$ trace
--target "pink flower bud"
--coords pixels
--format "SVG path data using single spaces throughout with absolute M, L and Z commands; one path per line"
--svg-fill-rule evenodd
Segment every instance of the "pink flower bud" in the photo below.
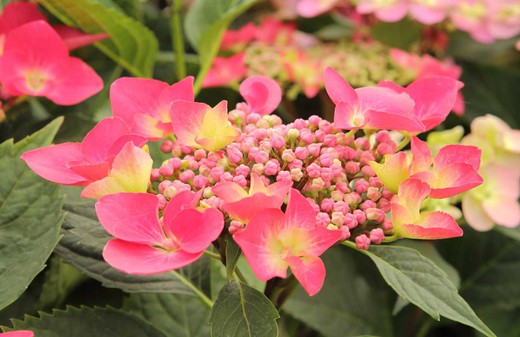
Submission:
M 371 242 L 369 238 L 364 234 L 362 234 L 355 238 L 356 246 L 359 250 L 360 249 L 368 250 L 369 247 Z
M 288 171 L 280 171 L 277 176 L 276 179 L 277 183 L 279 181 L 292 181 L 291 173 Z
M 330 182 L 334 177 L 333 170 L 328 167 L 323 167 L 321 170 L 321 171 L 320 175 L 323 180 L 327 182 Z
M 157 194 L 156 197 L 158 198 L 159 204 L 159 209 L 162 210 L 164 209 L 167 203 L 167 200 L 164 195 L 160 194 Z
M 321 117 L 314 115 L 313 115 L 308 118 L 308 120 L 309 124 L 313 125 L 318 126 L 321 120 L 322 120 Z
M 298 118 L 293 123 L 293 127 L 299 130 L 303 129 L 307 127 L 307 123 L 304 119 Z
M 209 183 L 207 178 L 201 175 L 196 175 L 193 179 L 193 184 L 195 188 L 200 189 L 201 189 L 208 185 Z
M 320 130 L 316 130 L 314 133 L 315 139 L 319 142 L 323 142 L 326 134 L 324 131 Z
M 343 226 L 338 229 L 341 231 L 342 235 L 342 240 L 346 240 L 346 239 L 350 238 L 351 234 L 349 228 L 347 226 Z
M 322 144 L 320 143 L 312 143 L 314 144 L 309 144 L 307 147 L 308 151 L 311 156 L 318 157 L 320 154 L 320 152 Z
M 377 228 L 370 231 L 370 238 L 371 242 L 376 243 L 374 244 L 379 244 L 384 240 L 385 236 L 383 231 L 381 228 Z
M 364 211 L 357 209 L 352 213 L 356 218 L 356 220 L 357 220 L 359 224 L 364 224 L 366 221 L 366 215 Z
M 348 184 L 344 181 L 340 181 L 336 183 L 336 189 L 342 193 L 346 194 L 347 193 L 350 191 L 350 188 Z
M 242 222 L 234 220 L 233 219 L 230 223 L 229 229 L 228 230 L 231 235 L 235 235 L 234 234 L 243 230 L 245 226 L 244 225 Z
M 257 163 L 253 165 L 252 170 L 251 172 L 256 174 L 260 176 L 262 176 L 264 172 L 264 165 L 260 163 Z
M 344 195 L 343 193 L 337 190 L 335 190 L 331 192 L 331 198 L 335 201 L 343 201 Z
M 333 160 L 334 160 L 333 156 L 329 154 L 322 154 L 319 159 L 321 166 L 326 167 L 328 167 L 333 164 Z
M 273 148 L 278 149 L 282 148 L 284 147 L 286 142 L 285 138 L 279 135 L 275 135 L 270 138 Z
M 163 194 L 165 198 L 170 199 L 174 197 L 178 192 L 177 188 L 173 186 L 169 186 L 164 190 Z
M 220 209 L 222 203 L 221 199 L 216 196 L 213 196 L 208 199 L 206 199 L 203 201 L 211 207 L 216 209 Z
M 360 194 L 356 192 L 352 192 L 345 195 L 344 200 L 351 208 L 355 208 L 362 200 L 362 198 Z
M 300 132 L 300 136 L 299 137 L 304 143 L 309 144 L 313 144 L 315 140 L 314 134 L 310 130 L 306 129 L 302 129 Z
M 321 168 L 317 164 L 313 163 L 307 167 L 307 173 L 310 178 L 315 178 L 320 177 L 321 173 Z
M 269 160 L 264 166 L 264 173 L 267 175 L 275 175 L 279 172 L 280 168 L 281 170 L 279 162 L 275 160 Z
M 323 212 L 319 212 L 316 216 L 316 226 L 327 226 L 330 222 L 330 218 L 328 214 Z
M 323 141 L 325 146 L 332 147 L 336 146 L 337 145 L 337 141 L 336 136 L 331 134 L 326 134 Z
M 187 170 L 183 172 L 179 175 L 179 180 L 186 183 L 187 182 L 189 182 L 195 175 L 195 173 L 194 172 L 190 170 Z
M 282 160 L 286 161 L 287 162 L 292 162 L 296 157 L 295 158 L 295 154 L 291 149 L 287 149 L 283 151 L 282 156 Z
M 168 164 L 174 168 L 176 170 L 181 168 L 182 164 L 182 160 L 179 158 L 173 158 L 168 160 Z
M 222 167 L 218 166 L 213 168 L 212 167 L 210 174 L 211 179 L 212 179 L 216 182 L 220 181 L 221 177 L 224 173 L 224 169 Z
M 367 192 L 369 185 L 368 181 L 367 181 L 363 179 L 359 179 L 355 182 L 354 187 L 356 191 L 356 192 L 361 193 L 359 194 Z
M 360 170 L 360 166 L 359 162 L 349 161 L 345 163 L 345 172 L 348 174 L 352 176 L 356 175 Z
M 385 198 L 380 198 L 378 202 L 378 208 L 385 212 L 390 212 L 391 208 L 391 204 L 389 200 Z
M 346 219 L 344 214 L 341 212 L 333 212 L 331 222 L 339 227 L 343 226 L 343 223 L 344 225 Z
M 300 168 L 294 168 L 290 170 L 291 177 L 293 181 L 297 181 L 297 182 L 301 180 L 304 174 Z
M 236 175 L 238 176 L 233 177 L 232 181 L 242 187 L 243 187 L 247 186 L 247 182 L 248 183 L 245 177 L 241 175 Z
M 345 219 L 344 226 L 346 226 L 350 229 L 352 229 L 358 226 L 358 222 L 356 218 L 353 214 L 347 213 L 349 214 L 345 214 Z
M 153 182 L 158 180 L 159 179 L 161 175 L 159 169 L 155 168 L 153 169 L 152 170 L 150 176 L 150 180 Z
M 220 178 L 220 181 L 229 182 L 231 182 L 233 179 L 233 177 L 231 173 L 229 172 L 224 172 Z
M 163 153 L 167 154 L 171 152 L 172 150 L 173 142 L 169 140 L 165 140 L 161 145 L 161 147 L 160 148 Z
M 370 145 L 369 141 L 365 138 L 358 138 L 354 141 L 357 148 L 365 151 L 369 149 L 370 149 Z
M 249 124 L 253 124 L 257 122 L 261 119 L 262 116 L 259 114 L 255 113 L 251 113 L 246 116 L 246 122 Z
M 321 120 L 319 123 L 319 129 L 325 132 L 326 133 L 331 133 L 333 131 L 333 127 L 331 123 L 329 121 L 325 120 Z
M 393 143 L 380 143 L 377 147 L 377 152 L 382 156 L 395 153 L 396 149 L 396 147 L 395 143 L 391 142 Z
M 303 166 L 303 162 L 302 161 L 298 159 L 295 159 L 287 166 L 291 169 L 300 168 L 300 170 Z
M 376 202 L 380 199 L 381 195 L 380 191 L 379 193 L 379 188 L 375 187 L 369 187 L 367 191 L 367 197 L 371 200 L 375 202 Z
M 165 189 L 171 185 L 172 183 L 172 182 L 168 180 L 162 181 L 164 182 L 159 183 L 158 188 L 159 193 L 164 193 Z
M 367 208 L 365 211 L 367 219 L 371 221 L 374 221 L 378 223 L 382 223 L 384 221 L 385 217 L 385 212 L 377 208 Z
M 351 211 L 350 210 L 350 209 L 346 202 L 342 201 L 336 201 L 333 208 L 335 212 L 340 212 L 344 214 L 346 214 Z
M 323 210 L 325 212 L 330 212 L 333 210 L 334 204 L 334 200 L 329 198 L 324 198 L 321 203 L 321 210 Z
M 382 225 L 382 229 L 385 231 L 389 231 L 393 229 L 393 225 L 390 218 L 386 218 L 383 223 Z
M 362 167 L 361 171 L 364 175 L 366 177 L 371 177 L 375 176 L 375 173 L 371 166 L 367 165 L 366 165 Z
M 325 187 L 325 183 L 322 178 L 318 177 L 319 178 L 312 179 L 311 184 L 311 189 L 315 191 L 319 191 L 323 189 Z
M 194 152 L 194 159 L 198 161 L 199 161 L 204 158 L 206 158 L 206 151 L 203 149 L 199 149 Z
M 305 160 L 307 158 L 309 154 L 308 150 L 304 147 L 297 147 L 294 152 L 295 156 L 299 159 L 301 160 Z

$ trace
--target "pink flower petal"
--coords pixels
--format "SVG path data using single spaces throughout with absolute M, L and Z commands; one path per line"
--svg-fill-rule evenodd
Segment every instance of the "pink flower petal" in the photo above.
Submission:
M 239 185 L 233 182 L 221 182 L 212 187 L 212 192 L 226 203 L 230 203 L 238 201 L 248 196 L 247 192 Z
M 481 155 L 482 151 L 478 147 L 474 146 L 464 145 L 447 145 L 440 149 L 436 157 L 433 162 L 436 169 L 441 169 L 449 165 L 456 163 L 464 163 L 469 165 L 475 170 L 479 170 L 480 166 Z
M 67 166 L 68 166 L 70 170 L 77 173 L 83 177 L 89 182 L 93 182 L 104 178 L 108 176 L 111 166 L 111 162 L 107 162 L 98 164 L 90 164 L 84 161 L 75 162 L 69 162 Z
M 92 44 L 96 42 L 100 41 L 109 37 L 109 35 L 105 33 L 91 34 L 87 34 L 75 28 L 63 25 L 55 25 L 53 27 L 63 40 L 68 49 L 71 50 L 75 49 Z
M 222 205 L 222 209 L 228 213 L 229 213 L 231 217 L 242 222 L 246 223 L 255 215 L 259 213 L 268 208 L 272 208 L 279 209 L 284 199 L 276 196 L 269 196 L 265 194 L 261 193 L 256 193 L 252 196 L 246 197 L 238 201 L 234 202 L 227 202 Z
M 162 249 L 152 247 L 147 245 L 129 242 L 117 239 L 113 239 L 107 243 L 103 251 L 103 257 L 108 264 L 117 269 L 126 273 L 140 275 L 148 275 L 166 272 L 186 266 L 197 260 L 204 252 L 193 254 L 180 250 L 170 252 Z
M 164 227 L 167 234 L 176 238 L 181 249 L 189 253 L 198 253 L 204 251 L 210 245 L 212 241 L 216 240 L 222 231 L 224 226 L 224 219 L 222 213 L 215 209 L 211 208 L 201 212 L 194 209 L 187 209 L 180 212 L 173 218 L 164 218 Z
M 253 218 L 247 225 L 245 229 L 234 234 L 233 238 L 241 248 L 244 255 L 256 276 L 262 281 L 266 281 L 274 277 L 278 277 L 285 278 L 288 265 L 280 256 L 282 245 L 277 238 L 278 233 L 281 231 L 285 217 L 283 211 L 276 209 L 268 209 Z
M 482 207 L 489 217 L 493 220 L 495 224 L 503 226 L 512 228 L 517 227 L 520 223 L 520 205 L 517 198 L 511 198 L 504 197 L 500 198 L 486 199 L 482 201 Z
M 399 186 L 398 196 L 404 201 L 403 205 L 411 212 L 413 213 L 417 212 L 418 213 L 422 205 L 422 203 L 430 193 L 431 190 L 428 184 L 416 179 L 410 178 L 405 181 Z
M 165 236 L 159 223 L 158 210 L 159 203 L 158 199 L 155 195 L 144 193 L 118 193 L 104 196 L 97 201 L 95 207 L 98 218 L 102 226 L 112 235 L 122 240 L 145 244 L 156 244 L 161 243 Z
M 119 118 L 104 118 L 86 135 L 82 143 L 83 145 L 83 152 L 88 161 L 92 163 L 104 163 L 109 159 L 108 154 L 114 143 L 122 137 L 131 133 L 127 125 Z
M 250 76 L 240 84 L 240 93 L 247 103 L 250 109 L 250 111 L 261 115 L 267 115 L 273 112 L 280 103 L 282 96 L 281 89 L 277 82 L 269 78 L 262 76 Z
M 347 81 L 342 78 L 333 68 L 327 67 L 325 71 L 325 86 L 327 93 L 331 99 L 335 104 L 342 102 L 348 103 L 351 105 L 355 105 L 358 99 L 357 94 Z
M 304 228 L 315 228 L 315 221 L 316 213 L 312 206 L 310 205 L 308 200 L 296 189 L 291 189 L 290 193 L 289 200 L 285 214 L 285 219 L 284 226 L 286 229 L 295 227 Z
M 430 197 L 435 198 L 440 198 L 440 199 L 453 196 L 473 188 L 482 184 L 482 178 L 472 166 L 464 163 L 455 163 L 447 166 L 437 171 L 437 179 L 431 190 Z
M 447 116 L 454 106 L 458 91 L 460 88 L 458 81 L 447 77 L 430 77 L 419 79 L 415 81 L 406 88 L 406 91 L 415 102 L 414 113 L 422 122 L 425 126 L 425 130 L 429 130 L 437 126 L 444 121 Z
M 403 237 L 417 239 L 431 240 L 432 239 L 442 239 L 462 236 L 463 232 L 451 215 L 441 212 L 423 212 L 417 225 L 413 224 L 407 224 L 403 226 L 401 234 L 406 233 Z
M 202 190 L 197 193 L 190 191 L 184 191 L 177 194 L 171 199 L 164 210 L 164 219 L 173 219 L 177 214 L 186 209 L 195 208 L 199 201 L 201 196 Z
M 59 184 L 70 185 L 84 185 L 90 182 L 86 178 L 68 167 L 67 163 L 77 161 L 84 161 L 84 156 L 81 150 L 81 143 L 73 143 L 69 142 L 56 145 L 53 145 L 25 152 L 21 157 L 35 173 L 48 180 Z
M 55 103 L 61 105 L 72 105 L 77 104 L 99 92 L 103 87 L 103 82 L 102 80 L 93 69 L 80 59 L 72 57 L 65 63 L 61 64 L 61 68 L 52 74 L 56 77 L 56 84 L 54 89 L 45 96 Z
M 2 333 L 2 337 L 34 337 L 34 333 L 32 331 L 26 330 L 19 330 L 21 331 L 16 331 L 6 332 Z
M 337 230 L 330 230 L 322 226 L 318 226 L 309 230 L 308 241 L 306 242 L 306 246 L 304 250 L 303 255 L 318 256 L 322 255 L 325 251 L 342 239 L 342 235 L 341 231 Z
M 353 130 L 363 128 L 366 124 L 366 120 L 364 112 L 359 112 L 357 106 L 347 102 L 337 102 L 334 112 L 334 124 L 337 128 L 349 130 Z
M 437 7 L 429 7 L 426 5 L 410 4 L 410 12 L 411 16 L 421 23 L 428 25 L 436 24 L 442 21 L 446 18 L 447 8 Z
M 291 256 L 285 259 L 291 268 L 291 270 L 296 278 L 300 283 L 309 296 L 312 296 L 319 292 L 323 285 L 326 272 L 323 262 L 320 258 L 313 256 L 297 257 Z
M 10 2 L 4 7 L 0 16 L 0 34 L 6 34 L 12 30 L 22 25 L 30 22 L 39 20 L 46 21 L 46 17 L 40 12 L 37 9 L 37 3 L 23 2 Z

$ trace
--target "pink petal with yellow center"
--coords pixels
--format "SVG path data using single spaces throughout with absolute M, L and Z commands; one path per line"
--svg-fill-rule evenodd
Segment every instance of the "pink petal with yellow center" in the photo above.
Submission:
M 35 173 L 47 180 L 60 184 L 69 185 L 84 185 L 89 182 L 85 177 L 70 169 L 67 164 L 71 162 L 84 160 L 84 156 L 81 150 L 81 143 L 75 143 L 69 142 L 56 145 L 53 145 L 25 152 L 21 157 Z
M 159 248 L 152 247 L 147 245 L 125 241 L 117 239 L 111 239 L 106 245 L 103 251 L 103 256 L 106 262 L 115 268 L 126 273 L 140 275 L 148 275 L 166 272 L 183 267 L 197 260 L 204 252 L 194 254 L 179 250 L 169 251 Z
M 384 163 L 382 164 L 373 161 L 369 163 L 372 168 L 378 177 L 384 185 L 386 187 L 395 194 L 398 192 L 399 185 L 409 177 L 410 160 L 410 156 L 404 152 L 398 152 L 397 154 L 384 156 Z
M 364 113 L 360 111 L 358 106 L 347 102 L 340 102 L 336 104 L 334 112 L 334 124 L 337 128 L 349 130 L 354 130 L 359 129 L 365 126 L 367 122 Z
M 274 277 L 278 277 L 285 278 L 288 265 L 281 256 L 283 245 L 277 238 L 278 233 L 282 230 L 284 219 L 284 214 L 281 210 L 275 209 L 266 209 L 260 214 L 253 218 L 247 225 L 245 229 L 234 234 L 232 239 L 240 246 L 245 257 L 256 276 L 262 281 L 266 281 Z
M 240 130 L 232 126 L 228 119 L 227 108 L 227 101 L 222 101 L 214 107 L 205 111 L 199 133 L 195 136 L 196 147 L 201 147 L 208 151 L 216 151 L 226 146 L 238 138 L 240 134 Z
M 349 103 L 353 105 L 358 101 L 358 97 L 356 91 L 352 88 L 348 82 L 341 77 L 333 68 L 327 67 L 325 71 L 325 75 L 324 80 L 327 93 L 331 99 L 335 104 L 339 104 L 340 102 Z
M 96 203 L 95 207 L 98 218 L 102 226 L 112 235 L 120 239 L 136 243 L 149 244 L 151 245 L 160 243 L 165 237 L 158 218 L 159 203 L 158 199 L 155 195 L 146 193 L 118 193 L 103 196 Z
M 94 163 L 102 163 L 107 161 L 109 151 L 115 142 L 119 140 L 122 137 L 131 133 L 127 125 L 120 118 L 116 118 L 104 118 L 86 135 L 82 143 L 83 148 L 82 150 L 89 162 Z M 120 148 L 121 149 L 124 144 L 122 144 Z
M 267 191 L 267 194 L 271 196 L 275 196 L 279 197 L 283 201 L 288 194 L 293 184 L 293 181 L 289 181 L 285 180 L 287 181 L 282 181 L 271 184 L 266 187 Z M 253 175 L 251 176 L 255 175 L 257 174 L 251 174 Z
M 248 193 L 239 185 L 233 182 L 220 182 L 211 189 L 214 194 L 221 199 L 226 203 L 232 203 L 240 200 L 247 197 Z
M 398 197 L 402 200 L 401 204 L 407 208 L 412 214 L 418 213 L 422 205 L 423 201 L 427 198 L 431 191 L 430 186 L 426 183 L 416 179 L 409 178 L 399 186 Z
M 287 229 L 298 227 L 296 228 L 306 228 L 310 229 L 315 228 L 315 222 L 316 212 L 309 202 L 299 191 L 295 189 L 290 190 L 289 200 L 285 214 L 284 228 Z
M 244 198 L 238 201 L 229 203 L 227 202 L 222 205 L 222 209 L 227 212 L 230 216 L 236 220 L 246 223 L 256 214 L 268 208 L 277 208 L 279 209 L 283 202 L 283 198 L 281 198 L 274 196 L 270 196 L 260 193 L 255 194 Z
M 400 231 L 401 236 L 406 238 L 430 240 L 435 239 L 442 239 L 462 236 L 463 232 L 454 219 L 446 213 L 440 212 L 423 212 L 417 224 L 404 224 Z
M 240 93 L 247 103 L 250 109 L 250 111 L 261 115 L 267 115 L 273 112 L 280 103 L 282 96 L 281 89 L 277 82 L 269 78 L 262 76 L 250 76 L 240 84 Z
M 174 218 L 164 218 L 164 229 L 169 237 L 175 237 L 180 249 L 189 253 L 196 253 L 204 251 L 210 245 L 212 241 L 216 240 L 222 231 L 224 226 L 224 219 L 222 213 L 216 209 L 210 208 L 203 212 L 193 209 L 186 209 L 177 214 Z
M 71 50 L 75 49 L 92 44 L 96 42 L 100 41 L 109 37 L 109 35 L 105 33 L 91 34 L 87 34 L 75 28 L 63 25 L 55 25 L 53 27 L 63 40 L 68 49 Z
M 299 252 L 299 254 L 310 256 L 318 256 L 322 255 L 325 251 L 342 239 L 342 233 L 338 230 L 330 230 L 321 226 L 319 226 L 309 230 L 307 238 L 303 252 Z
M 149 154 L 145 151 L 135 146 L 131 143 L 127 143 L 120 152 L 114 159 L 111 170 L 108 177 L 90 184 L 81 192 L 81 197 L 97 199 L 104 195 L 123 192 L 146 192 L 148 185 L 153 162 Z
M 326 271 L 323 262 L 320 258 L 313 256 L 297 257 L 291 256 L 285 259 L 291 268 L 291 270 L 296 278 L 300 283 L 309 296 L 313 296 L 321 290 L 324 282 Z

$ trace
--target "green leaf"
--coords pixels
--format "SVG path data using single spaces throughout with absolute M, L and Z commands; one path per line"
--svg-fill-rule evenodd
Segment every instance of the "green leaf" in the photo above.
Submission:
M 458 59 L 479 63 L 497 63 L 506 61 L 511 59 L 508 55 L 514 57 L 518 53 L 515 48 L 515 44 L 518 39 L 514 38 L 503 40 L 498 40 L 491 44 L 483 44 L 476 41 L 466 33 L 461 31 L 455 31 L 449 35 L 449 43 L 447 47 L 446 53 Z
M 279 318 L 279 313 L 273 305 L 263 294 L 252 288 L 240 282 L 232 281 L 221 290 L 212 309 L 210 320 L 212 337 L 236 337 L 240 336 L 261 337 L 278 336 L 278 327 L 275 320 Z
M 376 269 L 367 258 L 341 248 L 337 247 L 326 252 L 322 257 L 325 264 L 327 273 L 324 285 L 320 292 L 311 298 L 299 287 L 283 307 L 285 312 L 305 323 L 326 337 L 347 337 L 368 334 L 389 337 L 393 336 L 391 316 L 390 317 L 392 299 Z
M 60 117 L 41 130 L 14 145 L 11 139 L 0 144 L 0 171 L 2 175 L 0 182 L 0 293 L 0 310 L 16 300 L 25 290 L 37 274 L 45 267 L 45 263 L 58 242 L 60 226 L 63 219 L 63 214 L 61 210 L 63 199 L 58 185 L 45 181 L 32 172 L 23 161 L 18 158 L 26 151 L 50 144 L 62 121 Z
M 245 11 L 259 0 L 197 0 L 192 5 L 186 15 L 185 20 L 185 32 L 190 43 L 198 52 L 200 60 L 200 68 L 194 86 L 196 92 L 198 92 L 202 83 L 204 77 L 211 66 L 212 62 L 218 51 L 224 32 L 236 17 Z
M 495 228 L 494 229 L 502 234 L 518 241 L 520 241 L 520 226 L 514 227 L 516 228 L 510 228 L 499 226 L 495 226 Z
M 191 290 L 183 284 L 172 273 L 167 273 L 145 276 L 127 274 L 114 269 L 105 262 L 102 256 L 102 251 L 106 243 L 111 237 L 103 228 L 97 219 L 94 207 L 94 202 L 86 201 L 79 203 L 64 204 L 64 209 L 68 212 L 64 220 L 62 232 L 63 237 L 56 249 L 57 253 L 62 257 L 64 261 L 71 264 L 89 276 L 101 282 L 107 287 L 118 288 L 128 292 L 167 292 L 185 294 L 193 294 Z M 195 269 L 197 265 L 192 265 L 185 270 Z M 200 270 L 193 273 L 201 273 Z
M 407 50 L 416 42 L 420 41 L 421 37 L 422 26 L 416 22 L 406 19 L 392 23 L 380 22 L 375 25 L 372 30 L 372 36 L 377 40 L 391 47 Z
M 77 269 L 70 265 L 63 262 L 58 256 L 54 256 L 50 261 L 50 266 L 45 273 L 45 278 L 39 300 L 36 307 L 42 310 L 47 310 L 59 307 L 64 304 L 68 296 L 81 283 L 86 280 L 86 276 Z
M 118 310 L 110 308 L 94 308 L 82 307 L 80 308 L 68 307 L 66 310 L 56 310 L 51 314 L 41 313 L 39 318 L 27 316 L 24 321 L 13 320 L 14 330 L 32 330 L 37 337 L 89 337 L 93 336 L 100 337 L 165 337 L 167 336 L 143 320 Z M 5 332 L 12 329 L 4 329 Z
M 135 293 L 130 295 L 129 299 L 124 305 L 123 309 L 135 315 L 148 321 L 167 336 L 184 337 L 204 337 L 209 336 L 209 325 L 207 324 L 210 312 L 209 308 L 201 302 L 199 298 L 185 295 L 172 294 L 143 293 L 139 294 Z
M 375 263 L 387 283 L 401 296 L 419 307 L 436 320 L 440 320 L 440 315 L 472 327 L 488 336 L 496 336 L 493 332 L 481 321 L 462 297 L 458 294 L 457 289 L 442 270 L 434 263 L 413 249 L 391 245 L 384 246 L 372 246 L 369 251 L 359 250 L 371 258 Z
M 237 264 L 238 260 L 241 255 L 241 249 L 232 238 L 229 234 L 226 238 L 226 275 L 229 283 L 232 280 L 234 271 Z
M 109 38 L 95 44 L 100 50 L 135 76 L 142 77 L 151 77 L 158 48 L 158 42 L 153 32 L 135 20 L 127 16 L 115 8 L 105 6 L 93 0 L 39 0 L 42 5 L 65 24 L 77 27 L 88 33 L 98 33 L 105 32 L 109 34 Z

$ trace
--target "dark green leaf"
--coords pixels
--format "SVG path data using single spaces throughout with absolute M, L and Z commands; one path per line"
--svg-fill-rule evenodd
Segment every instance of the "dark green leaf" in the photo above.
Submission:
M 100 50 L 135 76 L 148 77 L 152 75 L 155 59 L 158 49 L 158 41 L 154 34 L 147 28 L 135 20 L 127 16 L 113 6 L 109 7 L 92 0 L 39 0 L 42 5 L 67 25 L 74 26 L 88 33 L 100 33 L 105 32 L 109 34 L 109 38 L 95 44 Z
M 141 294 L 134 293 L 130 295 L 128 302 L 125 303 L 124 309 L 148 321 L 167 336 L 183 337 L 204 337 L 209 336 L 209 326 L 208 324 L 210 311 L 208 307 L 201 302 L 199 298 L 193 296 L 174 294 L 141 293 Z
M 106 242 L 110 239 L 110 235 L 104 230 L 98 221 L 95 212 L 93 202 L 86 201 L 81 203 L 65 204 L 64 209 L 68 212 L 64 221 L 62 231 L 63 237 L 56 249 L 57 253 L 62 257 L 64 261 L 71 264 L 93 278 L 101 282 L 108 287 L 119 288 L 128 292 L 167 292 L 187 294 L 193 293 L 171 273 L 143 276 L 126 274 L 111 267 L 103 260 L 102 251 Z
M 271 302 L 261 293 L 254 289 L 242 283 L 232 281 L 221 290 L 212 309 L 210 320 L 212 337 L 236 337 L 240 336 L 257 337 L 274 337 L 278 336 L 278 327 L 275 320 L 279 318 L 278 312 Z
M 61 117 L 43 129 L 15 144 L 10 140 L 0 144 L 0 171 L 2 175 L 0 182 L 0 310 L 17 299 L 25 290 L 34 278 L 45 266 L 45 262 L 58 242 L 60 226 L 63 219 L 63 214 L 61 210 L 63 199 L 58 185 L 45 181 L 32 172 L 19 157 L 26 151 L 50 144 L 62 121 Z
M 233 276 L 234 270 L 238 262 L 238 260 L 241 254 L 241 248 L 236 244 L 231 235 L 228 235 L 226 239 L 226 273 L 228 282 L 232 280 Z
M 435 319 L 439 321 L 440 315 L 472 327 L 488 336 L 496 336 L 493 332 L 481 321 L 462 297 L 458 294 L 457 289 L 451 282 L 445 273 L 431 261 L 413 249 L 391 245 L 384 246 L 372 246 L 369 251 L 359 250 L 364 254 L 368 255 L 375 263 L 387 283 L 401 296 L 419 307 Z
M 326 337 L 346 337 L 370 334 L 388 337 L 393 336 L 390 312 L 391 308 L 391 301 L 385 288 L 385 284 L 378 275 L 374 267 L 369 265 L 370 270 L 363 270 L 369 260 L 361 256 L 357 256 L 340 246 L 325 253 L 323 257 L 327 272 L 324 285 L 320 292 L 311 298 L 300 288 L 296 290 L 294 294 L 284 306 L 284 310 L 292 316 L 302 321 Z
M 80 308 L 69 307 L 65 310 L 56 310 L 51 314 L 41 313 L 39 318 L 27 316 L 24 321 L 13 320 L 14 330 L 32 330 L 37 337 L 89 337 L 93 336 L 100 337 L 167 337 L 164 334 L 143 320 L 118 310 L 110 308 L 94 308 L 82 307 Z

